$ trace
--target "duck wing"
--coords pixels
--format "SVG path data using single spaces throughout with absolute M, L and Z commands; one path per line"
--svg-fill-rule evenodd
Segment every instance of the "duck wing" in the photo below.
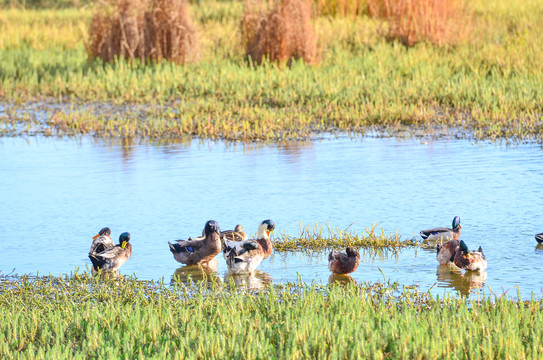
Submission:
M 188 253 L 193 253 L 199 250 L 203 245 L 204 239 L 199 240 L 201 239 L 198 238 L 198 240 L 175 240 L 174 244 L 168 242 L 170 249 L 172 252 L 181 253 L 185 252 Z
M 97 254 L 109 249 L 115 247 L 115 245 L 111 238 L 107 236 L 103 235 L 101 235 L 94 239 L 91 245 L 90 252 L 89 250 L 89 255 L 92 254 Z
M 437 240 L 441 238 L 445 239 L 449 237 L 452 239 L 453 231 L 452 229 L 444 227 L 438 227 L 432 229 L 424 230 L 420 231 L 420 235 L 423 240 Z

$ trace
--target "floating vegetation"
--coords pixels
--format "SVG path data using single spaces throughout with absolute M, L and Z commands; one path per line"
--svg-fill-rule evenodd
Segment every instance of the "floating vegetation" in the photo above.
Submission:
M 295 237 L 289 235 L 285 233 L 276 235 L 273 244 L 274 250 L 278 252 L 289 251 L 308 251 L 329 249 L 333 248 L 338 249 L 342 249 L 348 246 L 356 248 L 395 249 L 405 247 L 419 247 L 424 246 L 414 238 L 402 240 L 398 234 L 386 235 L 382 229 L 380 233 L 376 233 L 376 228 L 378 224 L 366 228 L 366 234 L 359 235 L 348 229 L 343 229 L 326 227 L 326 233 L 324 228 L 316 224 L 312 229 L 308 226 L 300 228 L 300 235 Z
M 411 287 L 403 287 L 396 283 L 349 283 L 329 286 L 301 283 L 269 286 L 264 290 L 253 292 L 224 288 L 182 284 L 171 287 L 162 283 L 139 281 L 133 278 L 105 280 L 84 273 L 66 277 L 20 278 L 0 278 L 0 358 L 152 358 L 311 358 L 449 358 L 540 358 L 543 354 L 543 334 L 539 330 L 543 324 L 543 301 L 534 297 L 528 300 L 510 300 L 504 296 L 472 301 L 450 297 L 440 299 Z

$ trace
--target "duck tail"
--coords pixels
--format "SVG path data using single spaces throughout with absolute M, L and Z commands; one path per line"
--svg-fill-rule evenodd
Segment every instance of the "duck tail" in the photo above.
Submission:
M 424 231 L 420 231 L 419 233 L 422 239 L 425 240 L 428 238 L 429 234 L 425 233 Z
M 478 249 L 478 252 L 480 252 L 484 260 L 485 259 L 486 261 L 486 258 L 484 254 L 481 245 Z
M 98 258 L 93 254 L 89 254 L 89 258 L 91 261 L 93 265 L 94 270 L 97 271 L 103 266 L 104 262 L 103 260 Z

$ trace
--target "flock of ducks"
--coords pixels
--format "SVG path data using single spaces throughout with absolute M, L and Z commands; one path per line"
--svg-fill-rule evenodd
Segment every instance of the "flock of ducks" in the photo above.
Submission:
M 222 231 L 216 221 L 212 220 L 207 221 L 200 237 L 190 238 L 186 240 L 176 240 L 172 243 L 168 242 L 170 250 L 177 261 L 186 265 L 200 265 L 209 266 L 216 262 L 216 256 L 222 251 L 230 274 L 253 274 L 260 263 L 271 255 L 273 248 L 270 239 L 271 232 L 276 228 L 272 220 L 266 219 L 259 224 L 256 238 L 249 239 L 242 226 L 238 224 L 234 230 Z M 482 271 L 486 269 L 487 262 L 481 246 L 477 251 L 470 251 L 464 241 L 459 239 L 461 233 L 460 216 L 455 216 L 452 222 L 452 228 L 441 227 L 420 231 L 421 238 L 426 242 L 434 246 L 437 252 L 436 258 L 440 265 L 451 266 L 470 271 Z M 121 233 L 117 246 L 111 239 L 111 228 L 105 227 L 94 237 L 89 254 L 92 265 L 92 274 L 99 270 L 116 273 L 119 268 L 130 258 L 132 251 L 129 232 Z M 333 275 L 342 275 L 352 273 L 358 268 L 360 261 L 360 254 L 351 247 L 347 247 L 345 253 L 332 250 L 328 255 L 328 266 Z M 543 232 L 534 236 L 538 242 L 543 243 Z

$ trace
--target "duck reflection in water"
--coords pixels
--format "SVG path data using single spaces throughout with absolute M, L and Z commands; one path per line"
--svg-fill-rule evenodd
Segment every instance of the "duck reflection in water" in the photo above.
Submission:
M 207 263 L 207 265 L 189 265 L 178 268 L 172 276 L 171 284 L 178 283 L 184 283 L 204 281 L 210 283 L 221 283 L 221 279 L 217 273 L 218 262 L 216 258 L 215 258 Z
M 445 287 L 454 289 L 464 296 L 468 296 L 474 290 L 483 287 L 487 277 L 487 271 L 467 271 L 464 273 L 457 267 L 453 264 L 448 265 L 439 265 L 436 272 L 438 284 L 439 283 L 438 287 Z
M 329 284 L 333 284 L 344 285 L 351 283 L 353 283 L 356 281 L 348 274 L 331 274 L 328 280 Z
M 229 272 L 226 274 L 224 280 L 226 284 L 232 282 L 237 287 L 243 287 L 249 290 L 258 290 L 262 289 L 271 284 L 272 280 L 271 276 L 267 273 L 259 270 L 255 270 L 252 275 L 248 274 L 249 273 L 236 274 Z

